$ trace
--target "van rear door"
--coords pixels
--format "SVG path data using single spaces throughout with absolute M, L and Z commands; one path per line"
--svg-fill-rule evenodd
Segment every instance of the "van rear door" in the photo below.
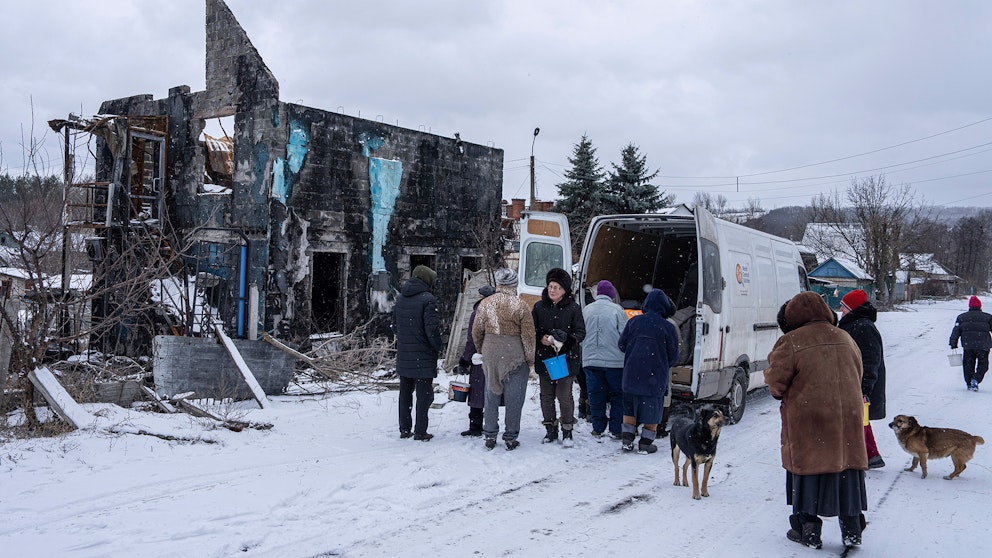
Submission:
M 523 211 L 521 215 L 520 234 L 520 244 L 517 293 L 530 305 L 539 300 L 544 287 L 547 273 L 551 268 L 559 267 L 572 274 L 572 250 L 568 223 L 564 214 L 549 212 Z
M 721 319 L 723 308 L 725 283 L 723 276 L 717 225 L 714 216 L 703 207 L 697 206 L 694 210 L 696 227 L 699 268 L 699 293 L 696 316 L 696 341 L 694 349 L 691 391 L 696 397 L 709 396 L 718 388 L 713 385 L 706 385 L 701 393 L 699 381 L 702 372 L 718 371 L 722 367 L 723 353 L 723 325 Z

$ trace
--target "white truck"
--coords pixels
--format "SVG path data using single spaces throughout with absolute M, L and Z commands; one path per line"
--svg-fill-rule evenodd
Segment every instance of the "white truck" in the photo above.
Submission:
M 633 316 L 651 288 L 662 288 L 678 309 L 672 320 L 681 332 L 680 355 L 672 370 L 672 396 L 681 400 L 714 402 L 725 405 L 732 423 L 743 418 L 748 392 L 765 386 L 762 371 L 767 365 L 767 356 L 780 334 L 776 319 L 779 308 L 787 300 L 810 285 L 797 247 L 792 241 L 716 218 L 704 209 L 681 205 L 652 214 L 596 216 L 590 223 L 578 264 L 573 268 L 568 223 L 563 214 L 526 211 L 522 214 L 518 292 L 526 299 L 537 300 L 544 286 L 546 272 L 554 266 L 574 270 L 576 296 L 582 306 L 593 299 L 592 290 L 601 279 L 613 282 L 622 304 Z

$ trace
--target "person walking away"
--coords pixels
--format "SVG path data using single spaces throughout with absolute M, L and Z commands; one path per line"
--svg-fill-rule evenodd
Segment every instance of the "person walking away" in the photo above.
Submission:
M 659 289 L 654 289 L 647 296 L 642 309 L 644 313 L 629 319 L 618 341 L 618 347 L 624 354 L 622 381 L 624 407 L 621 439 L 623 452 L 632 452 L 638 425 L 641 425 L 638 453 L 653 453 L 657 451 L 654 441 L 657 436 L 657 428 L 662 416 L 664 401 L 670 379 L 670 364 L 678 358 L 679 338 L 677 329 L 667 318 L 674 314 L 675 308 L 665 293 Z
M 486 448 L 491 450 L 495 447 L 499 426 L 499 405 L 502 397 L 505 407 L 505 425 L 503 440 L 508 451 L 516 449 L 520 444 L 518 439 L 523 405 L 525 400 L 529 374 L 535 360 L 535 337 L 533 321 L 527 306 L 516 294 L 517 276 L 513 269 L 501 268 L 495 272 L 496 292 L 479 302 L 471 332 L 474 344 L 481 352 L 486 387 L 485 392 L 483 430 Z
M 837 318 L 820 295 L 806 290 L 794 296 L 779 312 L 779 322 L 784 332 L 768 355 L 768 366 L 763 373 L 771 395 L 780 401 L 782 466 L 786 471 L 786 501 L 793 507 L 787 539 L 812 548 L 821 548 L 822 516 L 839 518 L 843 543 L 847 546 L 860 545 L 865 521 L 863 512 L 868 509 L 865 478 L 868 462 L 863 430 L 862 359 L 857 345 L 850 335 L 835 326 Z
M 413 269 L 411 278 L 404 283 L 394 308 L 394 324 L 396 339 L 396 370 L 400 379 L 399 402 L 399 429 L 401 438 L 413 438 L 420 441 L 428 441 L 434 436 L 428 433 L 428 410 L 434 399 L 433 380 L 437 374 L 437 360 L 442 347 L 442 339 L 437 301 L 431 291 L 438 274 L 427 266 L 419 265 Z M 416 424 L 411 420 L 414 392 L 416 393 Z
M 473 356 L 478 352 L 472 335 L 472 330 L 478 307 L 482 300 L 496 292 L 495 288 L 490 285 L 483 285 L 477 290 L 481 298 L 474 304 L 468 323 L 468 333 L 463 353 L 459 360 L 459 368 L 469 375 L 469 394 L 467 403 L 469 408 L 469 429 L 461 432 L 461 436 L 471 436 L 475 437 L 483 435 L 483 419 L 485 396 L 485 378 L 481 364 L 472 363 Z
M 546 274 L 546 287 L 543 291 L 541 299 L 535 303 L 532 312 L 536 338 L 536 371 L 539 377 L 541 407 L 546 434 L 541 443 L 549 443 L 557 440 L 559 419 L 556 414 L 556 399 L 559 406 L 563 445 L 567 447 L 574 444 L 572 432 L 576 420 L 574 413 L 573 383 L 581 368 L 581 345 L 586 333 L 581 310 L 571 293 L 572 281 L 568 272 L 560 268 L 553 268 Z M 568 376 L 556 380 L 551 379 L 544 360 L 558 355 L 564 353 L 568 369 Z
M 595 300 L 584 308 L 582 312 L 587 334 L 582 342 L 582 363 L 588 387 L 589 409 L 593 436 L 601 439 L 608 426 L 610 435 L 620 439 L 623 413 L 623 393 L 621 384 L 623 375 L 624 353 L 619 349 L 618 342 L 628 320 L 627 314 L 617 302 L 617 291 L 609 280 L 602 280 L 597 283 Z
M 989 352 L 992 347 L 992 315 L 983 312 L 981 300 L 976 296 L 971 296 L 968 311 L 959 315 L 956 319 L 949 341 L 951 349 L 957 349 L 959 340 L 963 348 L 963 356 L 962 361 L 964 380 L 968 390 L 977 392 L 989 367 Z
M 858 289 L 849 292 L 841 299 L 841 308 L 842 316 L 838 323 L 839 327 L 848 333 L 854 340 L 861 352 L 863 373 L 861 386 L 864 399 L 868 402 L 868 420 L 880 420 L 886 418 L 885 403 L 886 399 L 885 392 L 886 373 L 885 368 L 883 343 L 879 332 L 875 324 L 877 317 L 877 309 L 869 302 L 866 291 Z M 864 433 L 869 469 L 885 467 L 885 463 L 879 452 L 870 423 L 864 426 Z

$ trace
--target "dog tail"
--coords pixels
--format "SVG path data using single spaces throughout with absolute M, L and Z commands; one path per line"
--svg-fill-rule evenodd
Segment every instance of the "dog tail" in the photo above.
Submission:
M 977 445 L 983 445 L 985 442 L 985 440 L 980 436 L 973 436 L 974 439 Z

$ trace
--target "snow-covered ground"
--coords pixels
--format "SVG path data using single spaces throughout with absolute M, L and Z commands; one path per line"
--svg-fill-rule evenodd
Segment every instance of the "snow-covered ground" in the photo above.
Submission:
M 87 405 L 102 427 L 155 431 L 217 442 L 212 444 L 171 442 L 148 436 L 83 430 L 59 438 L 11 441 L 0 445 L 0 554 L 7 556 L 235 556 L 300 557 L 323 556 L 705 556 L 710 557 L 829 556 L 843 553 L 837 521 L 825 520 L 823 550 L 807 549 L 786 540 L 785 474 L 780 465 L 778 403 L 763 391 L 751 396 L 743 423 L 724 429 L 710 484 L 710 497 L 694 502 L 690 488 L 675 486 L 666 438 L 655 455 L 622 455 L 617 441 L 596 442 L 583 422 L 574 448 L 539 444 L 543 429 L 534 384 L 525 407 L 520 449 L 485 451 L 481 439 L 460 437 L 468 422 L 466 405 L 452 402 L 431 413 L 432 442 L 398 439 L 396 424 L 396 392 L 344 395 L 318 399 L 287 396 L 273 398 L 270 410 L 253 410 L 243 418 L 274 424 L 272 430 L 205 430 L 202 422 L 184 415 L 143 413 L 102 405 Z M 932 460 L 929 479 L 902 470 L 911 460 L 900 448 L 885 420 L 872 423 L 887 467 L 868 472 L 869 512 L 864 544 L 850 555 L 956 557 L 983 554 L 992 540 L 987 522 L 992 486 L 992 446 L 980 446 L 963 476 L 950 482 L 941 478 L 952 470 L 950 459 Z M 992 380 L 978 394 L 965 390 L 960 370 L 947 365 L 947 340 L 956 314 L 966 309 L 966 300 L 913 305 L 880 315 L 878 325 L 886 344 L 888 419 L 897 414 L 914 414 L 923 425 L 960 428 L 991 441 Z

